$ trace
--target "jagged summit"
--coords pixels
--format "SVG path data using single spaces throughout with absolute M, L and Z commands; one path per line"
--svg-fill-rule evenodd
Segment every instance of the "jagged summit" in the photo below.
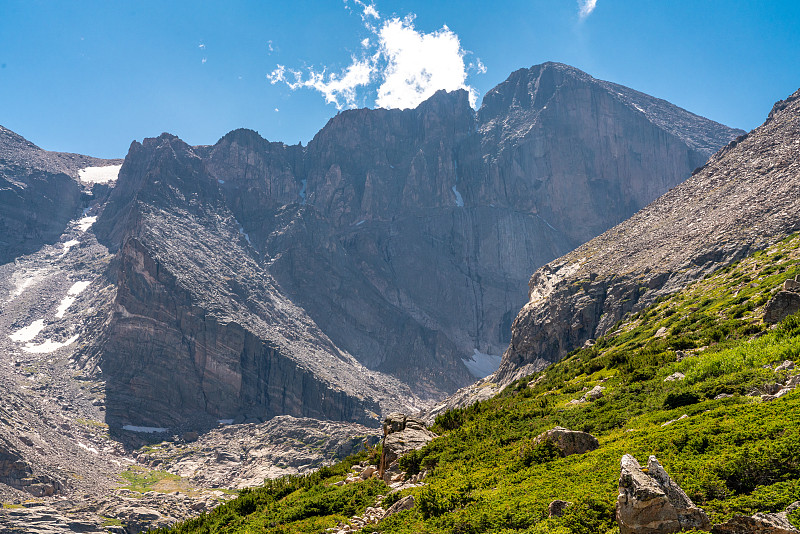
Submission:
M 589 92 L 593 94 L 593 101 L 584 103 L 589 106 L 595 106 L 607 117 L 614 113 L 615 121 L 624 112 L 641 113 L 653 124 L 683 141 L 689 148 L 701 152 L 705 159 L 736 135 L 744 133 L 740 130 L 731 129 L 687 111 L 666 101 L 614 83 L 596 79 L 579 69 L 559 63 L 548 62 L 526 69 L 520 69 L 511 74 L 509 78 L 487 93 L 478 112 L 478 120 L 482 131 L 492 136 L 502 150 L 516 138 L 528 133 L 518 127 L 522 124 L 532 124 L 539 120 L 539 116 L 548 106 L 559 105 L 559 99 L 567 96 L 568 101 L 575 103 L 576 93 Z

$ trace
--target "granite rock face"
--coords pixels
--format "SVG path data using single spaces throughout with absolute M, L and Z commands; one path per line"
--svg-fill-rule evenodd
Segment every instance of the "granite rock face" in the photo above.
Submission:
M 415 411 L 493 371 L 509 342 L 512 319 L 525 300 L 522 289 L 531 271 L 621 220 L 675 184 L 738 132 L 637 92 L 599 80 L 565 65 L 549 63 L 518 71 L 489 93 L 477 114 L 470 108 L 466 92 L 439 92 L 413 110 L 353 110 L 337 114 L 306 147 L 266 141 L 253 131 L 235 129 L 213 146 L 191 147 L 170 134 L 132 144 L 109 198 L 76 181 L 79 168 L 110 163 L 81 156 L 45 152 L 5 129 L 0 132 L 0 177 L 9 183 L 3 197 L 1 263 L 56 239 L 85 206 L 99 217 L 90 231 L 113 256 L 100 287 L 107 288 L 88 337 L 81 338 L 75 360 L 102 367 L 108 422 L 115 428 L 127 425 L 189 430 L 224 419 L 263 421 L 280 414 L 361 422 L 375 426 L 392 410 Z
M 283 295 L 229 209 L 217 180 L 208 175 L 204 162 L 191 147 L 168 134 L 133 145 L 121 171 L 119 183 L 94 231 L 117 249 L 117 290 L 113 313 L 105 333 L 93 349 L 100 352 L 106 381 L 107 421 L 113 426 L 177 427 L 186 422 L 215 424 L 217 419 L 247 418 L 258 421 L 281 415 L 375 423 L 383 406 L 414 405 L 414 396 L 402 383 L 366 369 L 347 353 L 340 352 L 305 313 Z
M 800 179 L 800 95 L 799 91 L 776 105 L 763 125 L 733 142 L 715 155 L 689 179 L 625 221 L 570 253 L 541 267 L 529 280 L 529 300 L 514 321 L 510 345 L 494 378 L 497 382 L 506 383 L 542 368 L 585 342 L 609 332 L 612 326 L 627 313 L 637 311 L 654 302 L 657 297 L 677 291 L 688 283 L 769 245 L 800 229 Z

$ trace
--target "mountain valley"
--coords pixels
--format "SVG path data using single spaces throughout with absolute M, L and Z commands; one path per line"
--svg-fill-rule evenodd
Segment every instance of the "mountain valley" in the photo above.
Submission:
M 426 414 L 440 438 L 405 462 L 430 463 L 430 482 L 399 492 L 417 497 L 417 507 L 380 524 L 379 532 L 446 531 L 482 523 L 475 532 L 544 528 L 538 519 L 475 519 L 495 505 L 489 486 L 466 473 L 471 448 L 497 448 L 478 462 L 510 462 L 529 434 L 559 424 L 599 433 L 602 459 L 594 459 L 602 495 L 587 506 L 609 530 L 609 466 L 623 448 L 643 455 L 646 439 L 631 446 L 620 430 L 635 420 L 646 434 L 667 412 L 608 417 L 567 403 L 575 388 L 602 386 L 621 393 L 636 382 L 662 384 L 665 376 L 634 377 L 616 352 L 644 353 L 648 337 L 660 344 L 647 365 L 685 371 L 710 353 L 756 335 L 779 336 L 760 324 L 767 299 L 794 273 L 795 241 L 783 241 L 797 231 L 799 92 L 776 105 L 765 124 L 747 135 L 657 99 L 554 62 L 516 71 L 472 110 L 466 91 L 439 92 L 412 110 L 349 110 L 336 115 L 306 146 L 269 142 L 252 130 L 233 130 L 211 146 L 191 146 L 170 133 L 132 143 L 124 161 L 46 152 L 7 130 L 0 130 L 0 178 L 5 180 L 0 237 L 0 385 L 4 397 L 0 425 L 0 522 L 15 532 L 87 531 L 134 532 L 170 525 L 233 499 L 237 490 L 286 475 L 298 475 L 299 495 L 370 461 L 367 452 L 316 476 L 309 473 L 363 449 L 380 443 L 380 423 L 391 413 Z M 738 261 L 756 271 L 779 265 L 736 305 L 720 293 L 726 307 L 754 303 L 735 318 L 721 311 L 699 329 L 657 336 L 658 328 L 675 329 L 663 311 L 698 283 Z M 785 376 L 770 371 L 735 389 L 735 401 L 713 401 L 704 378 L 694 381 L 708 410 L 749 410 L 749 393 Z M 475 441 L 473 432 L 505 424 L 514 429 L 505 443 Z M 369 480 L 336 487 L 373 503 L 379 483 Z M 313 520 L 310 532 L 329 528 L 366 508 Z M 511 480 L 480 471 L 500 486 L 503 502 L 516 502 Z M 631 402 L 660 404 L 671 391 L 654 387 Z M 748 264 L 754 253 L 775 246 L 770 265 Z M 741 320 L 710 342 L 706 329 Z M 657 450 L 668 471 L 689 472 Z M 781 361 L 764 355 L 759 366 L 794 360 L 790 348 Z M 709 499 L 697 482 L 691 498 L 706 505 Z M 543 492 L 525 513 L 541 514 Z M 723 504 L 713 504 L 714 518 L 728 519 Z M 440 459 L 461 473 L 456 483 Z M 675 361 L 677 351 L 687 351 L 692 361 Z M 41 523 L 41 530 L 22 530 L 31 520 Z M 692 314 L 720 305 L 705 301 Z M 522 431 L 520 418 L 539 418 Z M 239 509 L 235 499 L 218 513 Z

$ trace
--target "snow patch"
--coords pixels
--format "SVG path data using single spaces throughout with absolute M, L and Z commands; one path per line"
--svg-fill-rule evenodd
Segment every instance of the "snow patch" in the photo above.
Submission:
M 365 224 L 365 220 L 361 219 L 363 220 L 358 221 L 355 225 L 355 226 L 359 226 L 363 224 L 364 222 Z
M 72 295 L 77 296 L 88 287 L 91 283 L 91 281 L 78 281 L 73 284 L 68 291 L 68 295 Z
M 80 181 L 90 183 L 106 183 L 117 180 L 122 165 L 110 165 L 112 166 L 93 167 L 89 167 L 79 170 L 79 177 Z
M 67 296 L 63 298 L 57 309 L 55 316 L 58 318 L 62 318 L 67 310 L 75 301 L 77 296 L 90 285 L 91 281 L 80 281 L 75 283 L 69 288 Z
M 85 232 L 97 221 L 97 216 L 87 216 L 78 220 L 77 224 L 79 229 L 83 232 Z
M 43 354 L 51 353 L 59 349 L 74 343 L 78 339 L 79 335 L 75 335 L 64 342 L 55 342 L 48 338 L 46 341 L 39 345 L 35 345 L 28 343 L 21 349 L 27 353 Z
M 217 182 L 220 184 L 225 184 L 225 180 L 219 179 L 217 179 Z
M 72 247 L 80 244 L 81 243 L 77 240 L 72 239 L 62 244 L 63 247 L 62 256 L 66 255 Z
M 462 361 L 472 375 L 477 378 L 484 378 L 497 371 L 500 365 L 502 357 L 498 355 L 492 355 L 480 352 L 478 349 L 473 349 L 474 351 L 473 355 L 468 359 L 462 359 Z
M 21 329 L 8 336 L 12 341 L 19 342 L 28 342 L 34 339 L 44 327 L 44 319 L 38 319 L 28 326 Z
M 240 225 L 238 228 L 239 234 L 244 236 L 244 237 L 248 243 L 248 244 L 252 245 L 251 241 L 248 234 L 245 232 L 244 231 L 243 227 Z
M 228 425 L 233 424 L 234 419 L 219 419 L 218 422 L 219 424 Z
M 56 312 L 55 317 L 59 318 L 63 318 L 65 313 L 70 306 L 75 302 L 76 298 L 72 296 L 68 296 L 63 298 L 58 307 Z
M 154 427 L 137 426 L 131 425 L 123 425 L 123 430 L 141 433 L 164 433 L 168 431 L 168 428 Z
M 639 111 L 643 113 L 645 113 L 645 110 L 638 106 L 639 105 L 633 104 L 634 107 Z
M 456 205 L 459 207 L 464 207 L 464 202 L 462 196 L 458 190 L 457 189 L 455 184 L 452 188 L 452 190 L 455 195 Z

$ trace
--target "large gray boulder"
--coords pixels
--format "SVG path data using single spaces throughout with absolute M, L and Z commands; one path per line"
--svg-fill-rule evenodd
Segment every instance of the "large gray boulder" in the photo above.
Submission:
M 800 293 L 789 291 L 781 290 L 772 297 L 765 306 L 764 317 L 764 322 L 770 324 L 778 323 L 790 315 L 800 311 Z
M 551 441 L 554 445 L 560 449 L 565 456 L 576 454 L 582 454 L 598 448 L 599 444 L 598 440 L 592 435 L 586 432 L 570 430 L 562 427 L 556 427 L 541 434 L 535 438 L 534 442 L 537 443 L 547 440 Z
M 391 413 L 383 423 L 384 434 L 379 476 L 385 479 L 387 474 L 396 471 L 397 460 L 406 454 L 414 450 L 420 449 L 438 436 L 427 429 L 421 420 L 398 413 Z
M 627 454 L 622 457 L 616 515 L 621 534 L 667 534 L 689 529 L 707 530 L 710 526 L 709 519 L 703 510 L 695 506 L 686 494 L 669 476 L 653 455 L 649 457 L 646 474 L 633 456 Z

